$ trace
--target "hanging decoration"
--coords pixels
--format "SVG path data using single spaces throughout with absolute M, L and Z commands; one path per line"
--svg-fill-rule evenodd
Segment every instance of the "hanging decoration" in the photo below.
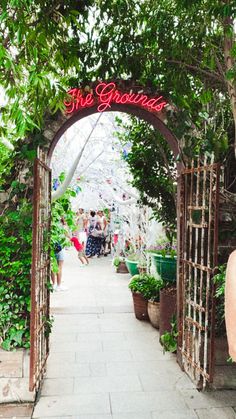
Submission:
M 56 191 L 60 185 L 60 183 L 58 179 L 56 178 L 57 179 L 53 179 L 53 190 Z

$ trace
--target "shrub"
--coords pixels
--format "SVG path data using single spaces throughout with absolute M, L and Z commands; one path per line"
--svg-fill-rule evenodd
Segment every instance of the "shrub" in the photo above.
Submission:
M 148 274 L 142 274 L 138 275 L 134 275 L 131 279 L 130 284 L 129 282 L 129 287 L 132 292 L 136 292 L 142 294 L 143 297 L 147 300 L 152 298 L 156 300 L 159 299 L 159 294 L 161 287 L 162 289 L 163 284 L 162 280 L 157 279 L 154 277 Z

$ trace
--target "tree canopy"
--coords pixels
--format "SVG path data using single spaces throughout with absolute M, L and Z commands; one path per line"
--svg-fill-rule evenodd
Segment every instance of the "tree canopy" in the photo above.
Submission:
M 6 103 L 1 110 L 1 128 L 0 135 L 9 138 L 22 138 L 35 128 L 42 125 L 45 112 L 53 112 L 63 108 L 63 98 L 69 86 L 76 86 L 88 80 L 114 78 L 131 78 L 141 83 L 160 88 L 173 105 L 171 112 L 178 114 L 177 121 L 170 122 L 180 139 L 192 128 L 192 137 L 206 131 L 209 123 L 212 132 L 212 125 L 218 126 L 213 130 L 215 138 L 226 148 L 227 141 L 232 142 L 234 135 L 232 124 L 236 117 L 236 70 L 235 63 L 236 53 L 234 20 L 236 13 L 235 0 L 160 0 L 137 2 L 133 0 L 84 0 L 79 2 L 75 0 L 57 1 L 2 0 L 0 8 L 0 84 L 4 88 Z
M 1 127 L 0 136 L 10 138 L 22 138 L 34 129 L 42 125 L 45 112 L 54 112 L 58 109 L 63 109 L 63 98 L 68 87 L 68 78 L 80 71 L 80 62 L 78 54 L 83 34 L 86 40 L 86 27 L 88 19 L 88 9 L 93 2 L 89 0 L 84 1 L 68 0 L 63 1 L 41 0 L 37 1 L 25 0 L 2 0 L 0 7 L 0 85 L 4 88 L 5 104 L 1 110 Z M 76 34 L 76 43 L 72 33 L 79 33 L 79 38 Z

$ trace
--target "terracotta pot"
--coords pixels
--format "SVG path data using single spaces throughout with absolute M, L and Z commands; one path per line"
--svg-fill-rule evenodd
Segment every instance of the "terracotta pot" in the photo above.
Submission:
M 161 336 L 166 332 L 170 332 L 171 330 L 171 326 L 170 322 L 171 322 L 173 316 L 176 315 L 177 301 L 177 292 L 176 288 L 171 287 L 173 288 L 165 288 L 160 291 L 160 336 Z
M 132 293 L 134 309 L 135 317 L 140 320 L 149 320 L 147 308 L 148 302 L 140 293 Z
M 160 302 L 157 302 L 149 300 L 148 303 L 148 313 L 150 321 L 153 327 L 159 329 L 160 315 Z
M 123 262 L 121 261 L 118 266 L 116 272 L 119 273 L 125 273 L 125 274 L 129 273 L 126 265 L 125 262 Z

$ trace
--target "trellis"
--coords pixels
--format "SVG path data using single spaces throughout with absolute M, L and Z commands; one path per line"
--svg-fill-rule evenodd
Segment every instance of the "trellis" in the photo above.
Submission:
M 198 387 L 205 387 L 207 382 L 211 382 L 213 378 L 214 366 L 214 345 L 215 311 L 214 284 L 213 277 L 217 263 L 218 227 L 219 185 L 220 165 L 205 158 L 202 164 L 200 160 L 192 161 L 191 166 L 182 171 L 181 178 L 181 187 L 180 210 L 181 217 L 180 232 L 179 279 L 179 339 L 178 343 L 179 359 L 184 369 L 191 377 Z

